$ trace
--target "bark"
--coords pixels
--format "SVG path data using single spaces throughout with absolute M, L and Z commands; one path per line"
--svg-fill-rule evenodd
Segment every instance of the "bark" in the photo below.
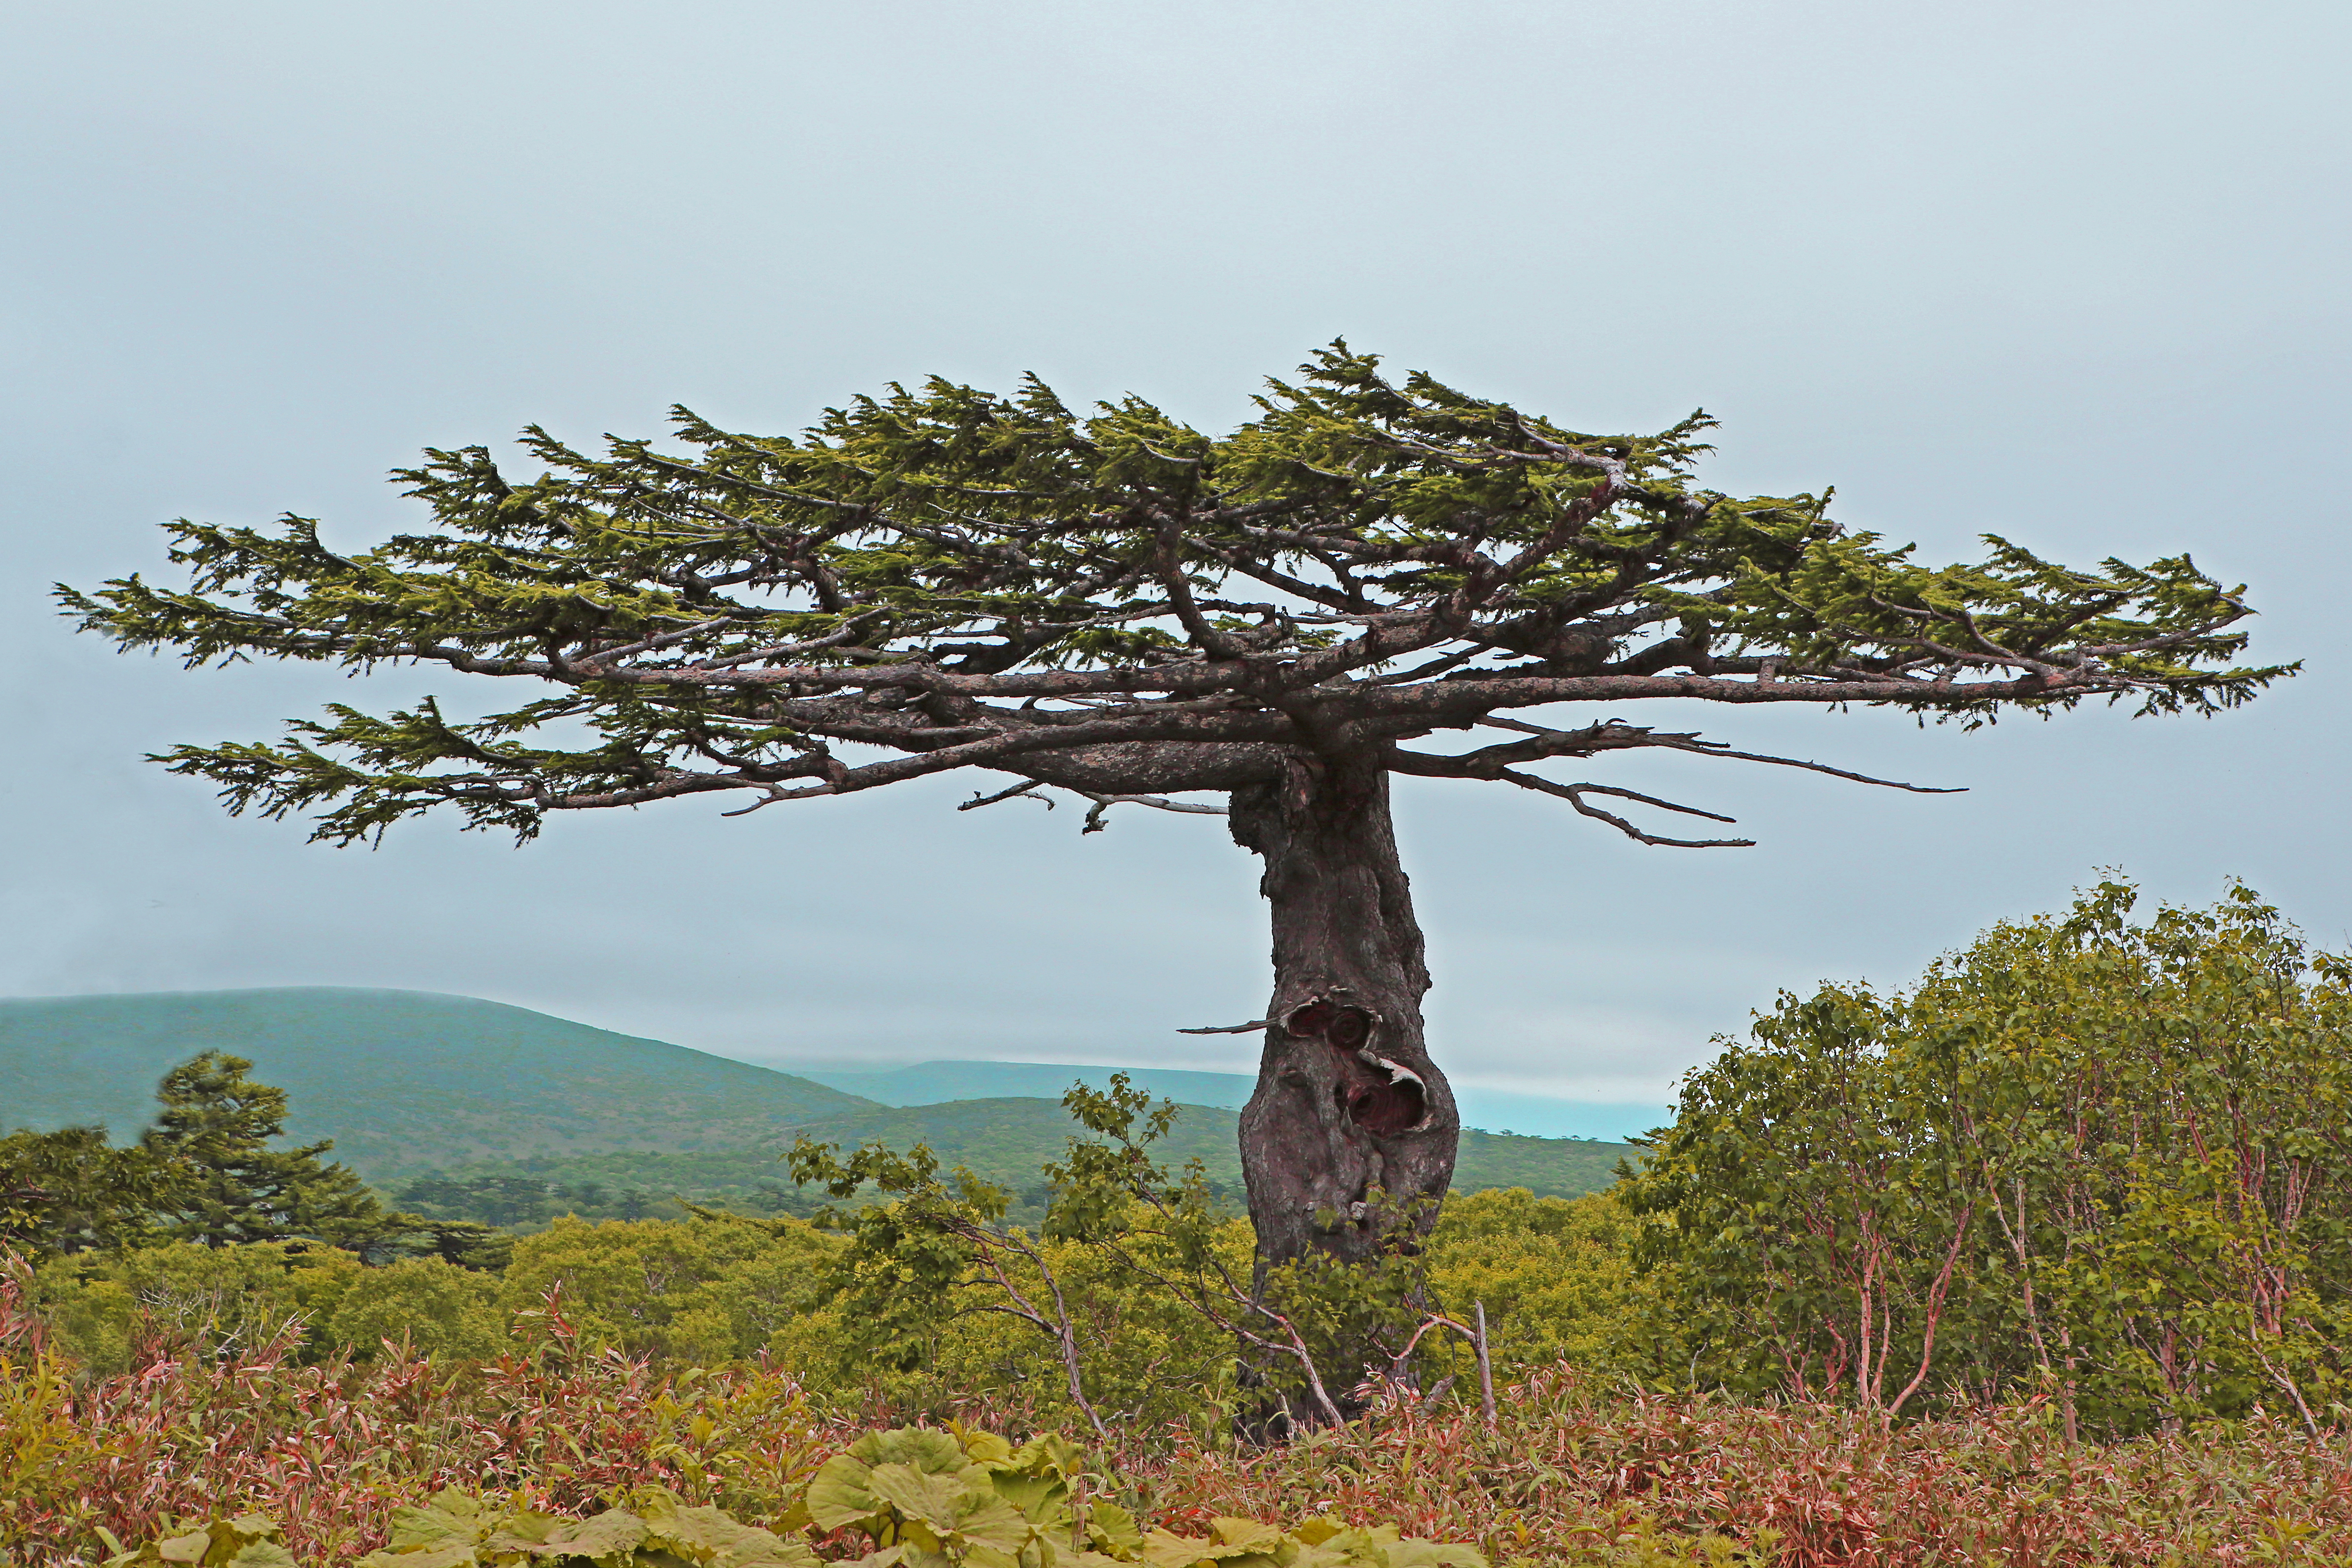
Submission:
M 1331 759 L 1293 754 L 1277 781 L 1234 791 L 1230 821 L 1234 840 L 1264 858 L 1261 890 L 1271 905 L 1275 984 L 1257 1086 L 1239 1121 L 1242 1162 L 1262 1267 L 1321 1252 L 1349 1263 L 1370 1258 L 1395 1226 L 1373 1200 L 1376 1188 L 1395 1207 L 1425 1199 L 1418 1226 L 1425 1231 L 1452 1179 L 1459 1118 L 1447 1081 L 1427 1055 L 1420 1002 L 1430 983 L 1420 933 L 1393 837 L 1385 767 L 1376 759 Z M 1325 1369 L 1346 1382 L 1355 1368 Z

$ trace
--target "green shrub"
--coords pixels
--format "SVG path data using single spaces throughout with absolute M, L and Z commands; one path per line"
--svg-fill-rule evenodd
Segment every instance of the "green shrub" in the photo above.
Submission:
M 1893 1415 L 1923 1404 L 2051 1397 L 2067 1427 L 2123 1434 L 2284 1410 L 2314 1433 L 2352 1390 L 2352 957 L 2318 952 L 2243 887 L 2210 910 L 2167 908 L 2135 924 L 2133 888 L 2109 882 L 2083 896 L 2064 918 L 1998 925 L 1932 968 L 1907 996 L 1825 985 L 1811 997 L 1785 995 L 1752 1035 L 1686 1080 L 1678 1117 L 1622 1197 L 1645 1218 L 1638 1249 L 1680 1280 L 1668 1311 L 1692 1340 L 1698 1379 L 1739 1392 L 1853 1400 Z
M 500 1283 L 494 1276 L 453 1266 L 438 1258 L 416 1258 L 358 1271 L 350 1279 L 323 1325 L 329 1342 L 363 1357 L 383 1344 L 405 1342 L 415 1353 L 449 1359 L 487 1360 L 500 1354 L 509 1346 L 509 1320 L 499 1305 Z
M 1572 1199 L 1538 1198 L 1525 1189 L 1495 1189 L 1451 1197 L 1427 1246 L 1430 1279 L 1435 1302 L 1456 1317 L 1466 1319 L 1477 1301 L 1486 1309 L 1496 1375 L 1515 1375 L 1565 1361 L 1590 1372 L 1645 1376 L 1660 1363 L 1674 1364 L 1674 1350 L 1652 1347 L 1645 1339 L 1668 1279 L 1635 1271 L 1630 1249 L 1636 1222 L 1610 1190 Z
M 116 1252 L 79 1254 L 44 1265 L 37 1273 L 36 1300 L 60 1351 L 95 1373 L 127 1369 L 142 1334 L 210 1359 L 297 1331 L 305 1335 L 304 1359 L 318 1360 L 335 1347 L 323 1328 L 353 1282 L 367 1271 L 352 1254 L 314 1242 L 278 1241 L 216 1247 L 177 1242 Z
M 560 1287 L 564 1311 L 585 1344 L 710 1364 L 767 1353 L 782 1363 L 814 1374 L 832 1371 L 824 1267 L 839 1244 L 807 1224 L 788 1220 L 764 1222 L 725 1216 L 667 1220 L 589 1222 L 565 1216 L 541 1234 L 520 1238 L 496 1300 L 502 1313 L 535 1309 Z

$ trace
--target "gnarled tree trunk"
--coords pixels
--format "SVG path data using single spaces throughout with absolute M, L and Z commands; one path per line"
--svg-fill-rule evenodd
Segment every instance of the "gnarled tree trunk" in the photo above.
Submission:
M 1430 984 L 1421 936 L 1393 838 L 1386 771 L 1375 760 L 1292 759 L 1278 780 L 1232 794 L 1233 837 L 1265 859 L 1261 890 L 1271 905 L 1275 984 L 1257 1085 L 1239 1121 L 1242 1163 L 1259 1252 L 1259 1269 L 1320 1251 L 1341 1262 L 1363 1263 L 1393 1239 L 1401 1214 L 1412 1214 L 1422 1229 L 1433 1220 L 1454 1168 L 1460 1119 L 1448 1084 L 1426 1052 L 1420 1000 Z M 1323 1367 L 1325 1380 L 1352 1384 L 1365 1367 Z

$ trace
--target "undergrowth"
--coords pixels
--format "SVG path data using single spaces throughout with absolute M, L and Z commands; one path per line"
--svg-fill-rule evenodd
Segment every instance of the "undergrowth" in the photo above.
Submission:
M 1476 1546 L 1496 1563 L 1777 1563 L 1806 1568 L 1967 1563 L 2053 1564 L 2352 1563 L 2352 1442 L 2263 1418 L 2105 1446 L 2067 1445 L 2041 1405 L 1893 1427 L 1865 1413 L 1815 1405 L 1761 1405 L 1643 1394 L 1559 1368 L 1509 1389 L 1490 1429 L 1470 1407 L 1395 1408 L 1280 1447 L 1251 1450 L 1195 1425 L 1116 1427 L 1108 1442 L 1084 1445 L 1083 1487 L 1161 1530 L 1208 1536 L 1219 1519 L 1376 1528 Z M 104 1562 L 114 1542 L 143 1542 L 193 1520 L 257 1512 L 276 1522 L 296 1563 L 341 1562 L 385 1546 L 394 1510 L 453 1488 L 499 1497 L 507 1507 L 582 1518 L 656 1489 L 687 1507 L 717 1507 L 750 1525 L 783 1530 L 804 1524 L 809 1479 L 894 1414 L 812 1395 L 783 1373 L 757 1364 L 666 1370 L 639 1356 L 583 1349 L 557 1300 L 523 1320 L 509 1353 L 486 1364 L 439 1364 L 388 1345 L 373 1362 L 298 1364 L 299 1327 L 254 1343 L 194 1343 L 159 1329 L 135 1346 L 130 1371 L 79 1375 L 50 1352 L 15 1281 L 0 1285 L 0 1559 L 27 1567 Z M 1038 1413 L 995 1400 L 970 1402 L 955 1425 L 1026 1435 Z M 856 1556 L 856 1542 L 825 1538 L 820 1556 Z

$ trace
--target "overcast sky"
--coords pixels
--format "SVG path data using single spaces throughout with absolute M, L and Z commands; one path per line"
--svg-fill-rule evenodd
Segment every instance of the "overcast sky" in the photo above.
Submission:
M 1731 812 L 1763 843 L 1749 851 L 1647 850 L 1518 791 L 1404 780 L 1400 828 L 1433 952 L 1432 1046 L 1459 1079 L 1597 1100 L 1654 1100 L 1779 989 L 1834 977 L 1897 984 L 1991 920 L 2054 908 L 2105 866 L 2200 903 L 2244 877 L 2328 944 L 2352 942 L 2346 816 L 2346 165 L 2352 10 L 2323 4 L 1183 4 L 245 5 L 16 6 L 0 32 L 0 463 L 5 994 L 341 984 L 459 992 L 751 1058 L 983 1057 L 1248 1068 L 1255 1044 L 1172 1032 L 1257 1016 L 1268 982 L 1255 863 L 1208 820 L 1137 813 L 1082 839 L 1074 811 L 952 812 L 972 776 L 723 821 L 709 803 L 560 819 L 531 847 L 420 825 L 373 853 L 306 845 L 301 826 L 236 819 L 139 757 L 174 742 L 262 738 L 328 699 L 383 706 L 436 688 L 420 678 L 257 668 L 193 673 L 70 633 L 43 586 L 163 568 L 160 521 L 315 514 L 354 548 L 418 519 L 381 476 L 425 445 L 498 444 L 531 420 L 572 439 L 656 431 L 672 402 L 739 429 L 792 431 L 851 394 L 933 372 L 998 387 L 1034 369 L 1076 401 L 1134 392 L 1213 430 L 1244 419 L 1253 388 L 1333 336 L 1587 429 L 1654 429 L 1702 405 L 1725 422 L 1707 484 L 1739 493 L 1838 487 L 1840 517 L 1954 558 L 1991 530 L 2070 560 L 2190 552 L 2260 608 L 2254 655 L 2309 670 L 2250 710 L 2210 722 L 2085 712 L 1969 735 L 1874 714 L 1671 712 L 1720 738 L 1970 791 L 1927 797 L 1673 756 L 1593 775 Z

